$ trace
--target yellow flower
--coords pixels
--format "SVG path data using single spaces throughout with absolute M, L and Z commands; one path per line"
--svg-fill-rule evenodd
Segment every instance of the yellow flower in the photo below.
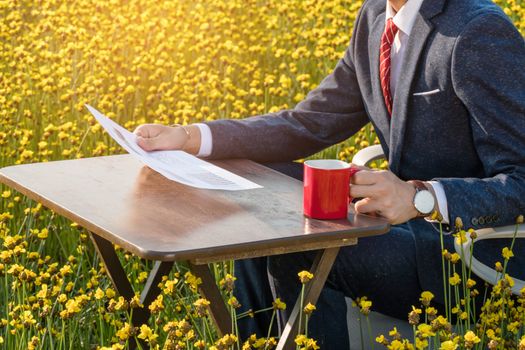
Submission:
M 367 315 L 370 313 L 370 309 L 372 305 L 372 301 L 368 300 L 367 297 L 356 298 L 356 303 L 360 310 L 360 312 L 366 316 Z
M 129 304 L 131 308 L 143 308 L 144 306 L 140 301 L 140 296 L 137 294 L 135 294 L 130 301 Z
M 454 350 L 458 348 L 458 345 L 456 344 L 452 341 L 448 340 L 448 341 L 443 342 L 440 347 L 439 350 Z
M 308 271 L 302 271 L 298 273 L 299 278 L 301 282 L 302 283 L 304 284 L 308 282 L 314 277 L 313 274 Z
M 102 299 L 105 295 L 103 291 L 101 290 L 103 289 L 97 288 L 97 290 L 95 292 L 95 299 L 98 300 Z
M 515 255 L 513 253 L 508 247 L 504 247 L 502 250 L 502 255 L 505 260 L 508 260 Z
M 231 292 L 232 291 L 234 287 L 234 283 L 236 279 L 236 277 L 235 277 L 230 274 L 226 274 L 225 277 L 220 280 L 219 285 L 220 287 L 229 292 Z
M 407 340 L 406 339 L 402 341 L 397 339 L 394 339 L 387 347 L 387 349 L 392 350 L 410 350 L 414 349 L 414 346 Z
M 456 240 L 456 244 L 460 245 L 466 242 L 467 240 L 466 236 L 466 232 L 467 231 L 461 230 L 459 232 L 455 234 Z
M 449 280 L 450 285 L 454 286 L 459 284 L 461 281 L 461 280 L 460 276 L 456 273 L 454 273 L 453 276 L 450 277 Z
M 507 330 L 512 333 L 515 334 L 517 334 L 520 329 L 521 325 L 519 321 L 514 321 L 516 322 L 512 322 L 507 325 Z
M 41 289 L 37 294 L 37 298 L 40 299 L 45 299 L 47 298 L 48 288 L 47 284 L 43 284 L 41 287 Z
M 436 333 L 432 330 L 432 326 L 422 323 L 424 324 L 420 324 L 417 329 L 417 334 L 423 338 L 433 337 Z
M 471 348 L 476 344 L 478 344 L 481 340 L 475 333 L 471 331 L 467 331 L 464 336 L 465 346 L 465 347 L 470 348 Z
M 145 281 L 146 280 L 148 276 L 148 272 L 144 271 L 140 272 L 136 280 L 137 283 L 141 283 Z
M 119 296 L 117 303 L 115 305 L 115 310 L 119 310 L 117 311 L 123 310 L 127 310 L 129 305 L 128 303 L 123 296 Z
M 241 305 L 238 300 L 235 296 L 233 296 L 228 299 L 228 305 L 229 305 L 236 309 L 240 307 L 241 307 Z
M 197 341 L 193 344 L 195 348 L 200 349 L 204 349 L 206 347 L 206 343 L 202 340 L 199 340 Z
M 420 316 L 419 316 L 422 312 L 422 310 L 413 306 L 412 307 L 412 311 L 408 314 L 408 318 L 409 324 L 414 325 L 415 325 L 419 324 L 420 320 Z
M 457 253 L 453 253 L 450 255 L 450 259 L 451 263 L 456 264 L 460 259 L 460 255 Z
M 295 341 L 296 345 L 302 350 L 317 350 L 321 348 L 318 346 L 316 341 L 305 336 L 305 335 L 300 334 L 296 336 Z
M 42 239 L 46 239 L 48 236 L 48 230 L 47 228 L 43 228 L 37 235 L 38 238 Z
M 159 294 L 157 297 L 148 307 L 152 314 L 156 314 L 163 310 L 164 310 L 164 298 L 162 294 Z
M 376 337 L 375 341 L 378 343 L 382 344 L 383 345 L 388 345 L 389 342 L 388 341 L 384 335 L 379 335 L 381 336 Z
M 202 317 L 205 315 L 206 315 L 210 303 L 207 299 L 201 298 L 197 300 L 192 304 L 196 307 L 196 311 L 199 316 Z
M 273 308 L 276 310 L 285 310 L 286 308 L 286 304 L 283 302 L 282 302 L 280 298 L 276 298 L 272 303 Z
M 428 306 L 433 298 L 434 298 L 434 296 L 431 292 L 427 291 L 425 291 L 421 293 L 421 295 L 420 300 L 424 306 Z
M 231 346 L 236 343 L 238 338 L 233 334 L 227 334 L 215 342 L 215 344 L 219 347 L 217 348 L 226 348 Z
M 390 336 L 396 339 L 400 339 L 401 338 L 401 334 L 398 332 L 397 327 L 395 327 L 390 331 L 389 332 L 389 336 Z
M 188 284 L 193 291 L 197 291 L 200 284 L 202 284 L 202 279 L 195 276 L 191 273 L 190 272 L 186 272 L 185 276 L 185 283 Z
M 178 279 L 173 279 L 175 280 L 167 280 L 164 284 L 163 292 L 167 295 L 175 296 L 177 291 L 176 286 L 177 288 Z
M 420 350 L 425 349 L 427 349 L 429 344 L 427 339 L 425 337 L 424 339 L 416 338 L 415 341 L 415 345 L 416 349 Z
M 140 339 L 146 340 L 147 341 L 151 343 L 152 342 L 159 336 L 153 332 L 150 327 L 145 324 L 143 324 L 142 326 L 141 324 L 140 331 L 138 337 Z
M 315 312 L 316 308 L 313 304 L 309 303 L 304 307 L 304 309 L 303 310 L 305 314 L 310 315 L 314 310 Z
M 114 290 L 110 288 L 108 288 L 107 290 L 106 288 L 106 293 L 105 293 L 107 298 L 109 299 L 114 298 L 116 294 Z
M 124 341 L 128 339 L 130 337 L 132 329 L 131 325 L 127 322 L 126 322 L 123 327 L 119 329 L 116 333 L 116 335 L 120 340 Z
M 62 304 L 66 302 L 67 300 L 67 295 L 65 294 L 60 294 L 57 299 L 58 302 Z

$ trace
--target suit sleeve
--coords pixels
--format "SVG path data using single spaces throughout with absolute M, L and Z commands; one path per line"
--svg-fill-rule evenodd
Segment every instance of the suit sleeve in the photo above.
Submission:
M 324 79 L 317 88 L 310 92 L 307 97 L 292 110 L 285 110 L 275 113 L 247 118 L 242 120 L 219 120 L 206 123 L 211 129 L 213 143 L 210 158 L 246 158 L 261 162 L 272 162 L 289 161 L 302 158 L 313 154 L 323 149 L 346 139 L 355 133 L 369 121 L 364 108 L 352 58 L 353 39 L 346 51 L 344 56 L 337 64 L 333 72 Z M 358 19 L 354 27 L 358 27 Z
M 476 151 L 484 170 L 486 178 L 443 178 L 437 179 L 443 186 L 447 198 L 449 215 L 452 222 L 459 216 L 466 227 L 478 228 L 514 224 L 518 215 L 525 213 L 525 45 L 523 37 L 503 14 L 494 12 L 477 16 L 466 27 L 457 39 L 452 60 L 452 79 L 455 91 L 467 109 L 470 115 L 471 135 Z M 462 157 L 459 149 L 457 156 Z

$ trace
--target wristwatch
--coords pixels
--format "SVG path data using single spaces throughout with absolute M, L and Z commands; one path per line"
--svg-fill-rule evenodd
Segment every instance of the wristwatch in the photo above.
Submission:
M 433 212 L 435 207 L 436 201 L 434 195 L 430 192 L 422 181 L 415 180 L 408 181 L 413 184 L 416 190 L 413 200 L 413 204 L 418 212 L 418 217 L 426 217 L 430 216 Z

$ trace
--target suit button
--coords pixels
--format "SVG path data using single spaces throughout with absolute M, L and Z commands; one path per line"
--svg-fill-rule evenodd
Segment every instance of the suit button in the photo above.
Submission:
M 494 221 L 493 220 L 492 216 L 486 216 L 485 218 L 485 222 L 486 224 L 490 224 Z
M 484 225 L 485 223 L 485 219 L 482 215 L 480 218 L 479 216 L 478 223 L 480 225 Z
M 471 222 L 473 226 L 477 226 L 478 224 L 478 218 L 472 218 Z

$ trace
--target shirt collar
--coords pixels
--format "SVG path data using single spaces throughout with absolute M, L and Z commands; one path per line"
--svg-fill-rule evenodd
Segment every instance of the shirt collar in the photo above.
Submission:
M 386 7 L 386 20 L 392 18 L 395 25 L 404 33 L 409 36 L 415 21 L 416 17 L 423 2 L 423 0 L 407 0 L 407 2 L 402 6 L 400 10 L 396 13 L 387 0 Z

